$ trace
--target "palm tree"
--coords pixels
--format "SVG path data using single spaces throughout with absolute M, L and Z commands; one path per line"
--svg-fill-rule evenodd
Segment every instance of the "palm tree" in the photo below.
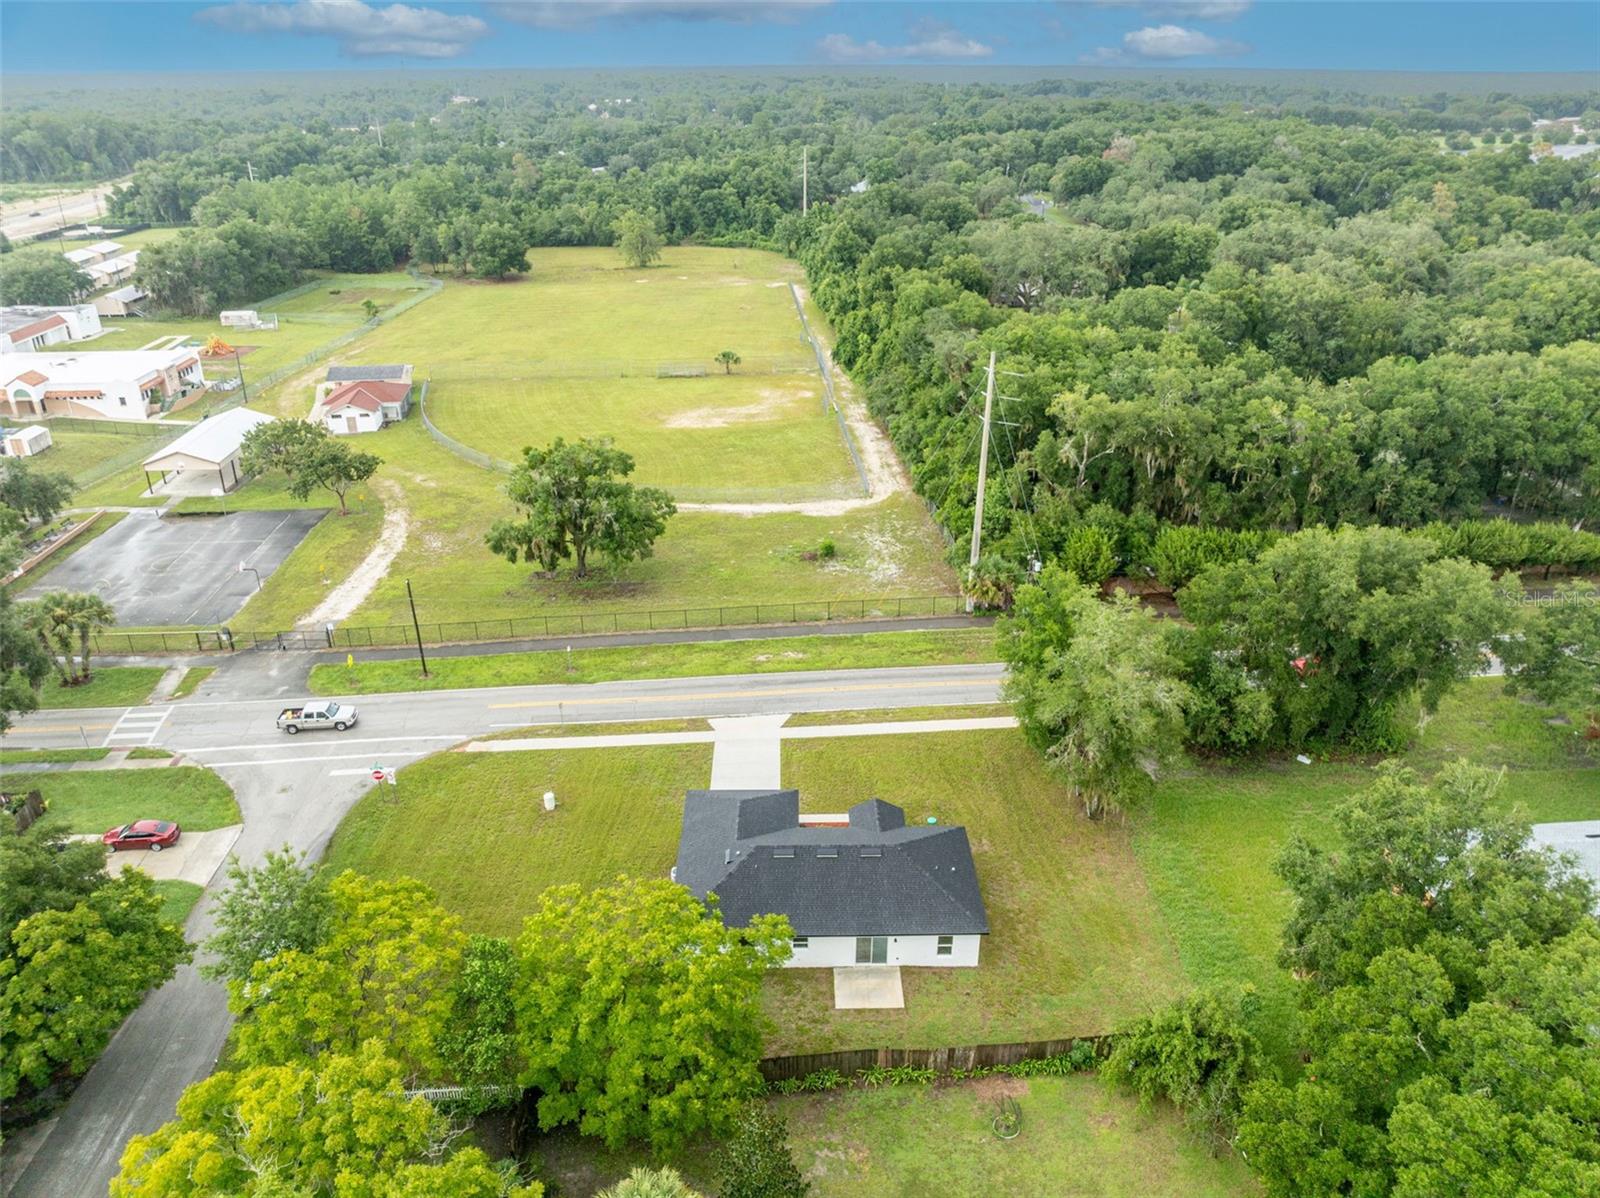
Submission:
M 71 603 L 69 609 L 70 627 L 77 633 L 79 645 L 79 682 L 86 683 L 90 680 L 91 643 L 93 635 L 116 623 L 115 611 L 105 600 L 96 595 L 84 593 L 70 595 Z
M 92 635 L 115 622 L 115 612 L 102 598 L 92 594 L 58 591 L 49 593 L 27 607 L 25 617 L 28 626 L 54 658 L 64 687 L 89 682 Z M 78 650 L 74 655 L 74 639 Z
M 677 1172 L 670 1168 L 654 1169 L 636 1166 L 628 1176 L 600 1194 L 596 1198 L 700 1198 L 697 1192 L 688 1187 Z
M 56 592 L 45 596 L 38 600 L 20 606 L 24 626 L 34 635 L 55 666 L 62 686 L 71 686 L 72 677 L 69 671 L 70 652 L 61 653 L 60 631 L 63 625 L 59 619 L 61 610 L 56 601 L 68 598 L 65 592 Z

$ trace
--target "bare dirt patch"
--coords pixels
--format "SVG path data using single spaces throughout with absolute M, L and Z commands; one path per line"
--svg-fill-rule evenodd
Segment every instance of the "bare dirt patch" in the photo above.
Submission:
M 1028 1083 L 1024 1079 L 1003 1075 L 991 1075 L 967 1083 L 973 1096 L 984 1102 L 994 1102 L 1006 1097 L 1017 1098 L 1025 1096 L 1029 1091 Z
M 390 480 L 380 480 L 373 485 L 385 501 L 384 521 L 378 539 L 369 553 L 350 575 L 330 592 L 302 623 L 301 627 L 315 628 L 344 621 L 364 602 L 384 577 L 406 541 L 410 521 L 402 490 Z
M 670 428 L 696 428 L 705 429 L 726 427 L 730 425 L 771 421 L 782 417 L 782 408 L 797 398 L 809 398 L 809 392 L 802 388 L 761 388 L 757 393 L 760 397 L 759 402 L 738 406 L 697 408 L 673 414 L 663 421 L 664 426 Z

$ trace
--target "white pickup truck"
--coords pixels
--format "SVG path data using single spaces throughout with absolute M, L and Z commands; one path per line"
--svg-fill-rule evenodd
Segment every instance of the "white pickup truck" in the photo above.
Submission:
M 356 724 L 358 715 L 355 707 L 332 700 L 308 701 L 300 706 L 285 708 L 277 718 L 276 725 L 287 734 L 297 734 L 303 729 L 331 729 L 342 732 Z

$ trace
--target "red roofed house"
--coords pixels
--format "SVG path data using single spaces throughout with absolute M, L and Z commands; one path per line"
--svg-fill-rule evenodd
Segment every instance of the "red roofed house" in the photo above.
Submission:
M 366 368 L 336 367 L 329 370 L 328 381 L 319 388 L 317 417 L 333 434 L 344 435 L 376 431 L 388 423 L 404 419 L 409 409 L 411 390 L 410 366 L 403 367 L 383 366 Z

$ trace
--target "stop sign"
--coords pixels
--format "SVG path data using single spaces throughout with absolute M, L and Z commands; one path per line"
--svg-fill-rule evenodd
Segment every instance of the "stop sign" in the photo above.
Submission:
M 381 766 L 374 766 L 372 770 L 372 780 L 376 782 L 382 782 L 385 778 L 385 769 Z

